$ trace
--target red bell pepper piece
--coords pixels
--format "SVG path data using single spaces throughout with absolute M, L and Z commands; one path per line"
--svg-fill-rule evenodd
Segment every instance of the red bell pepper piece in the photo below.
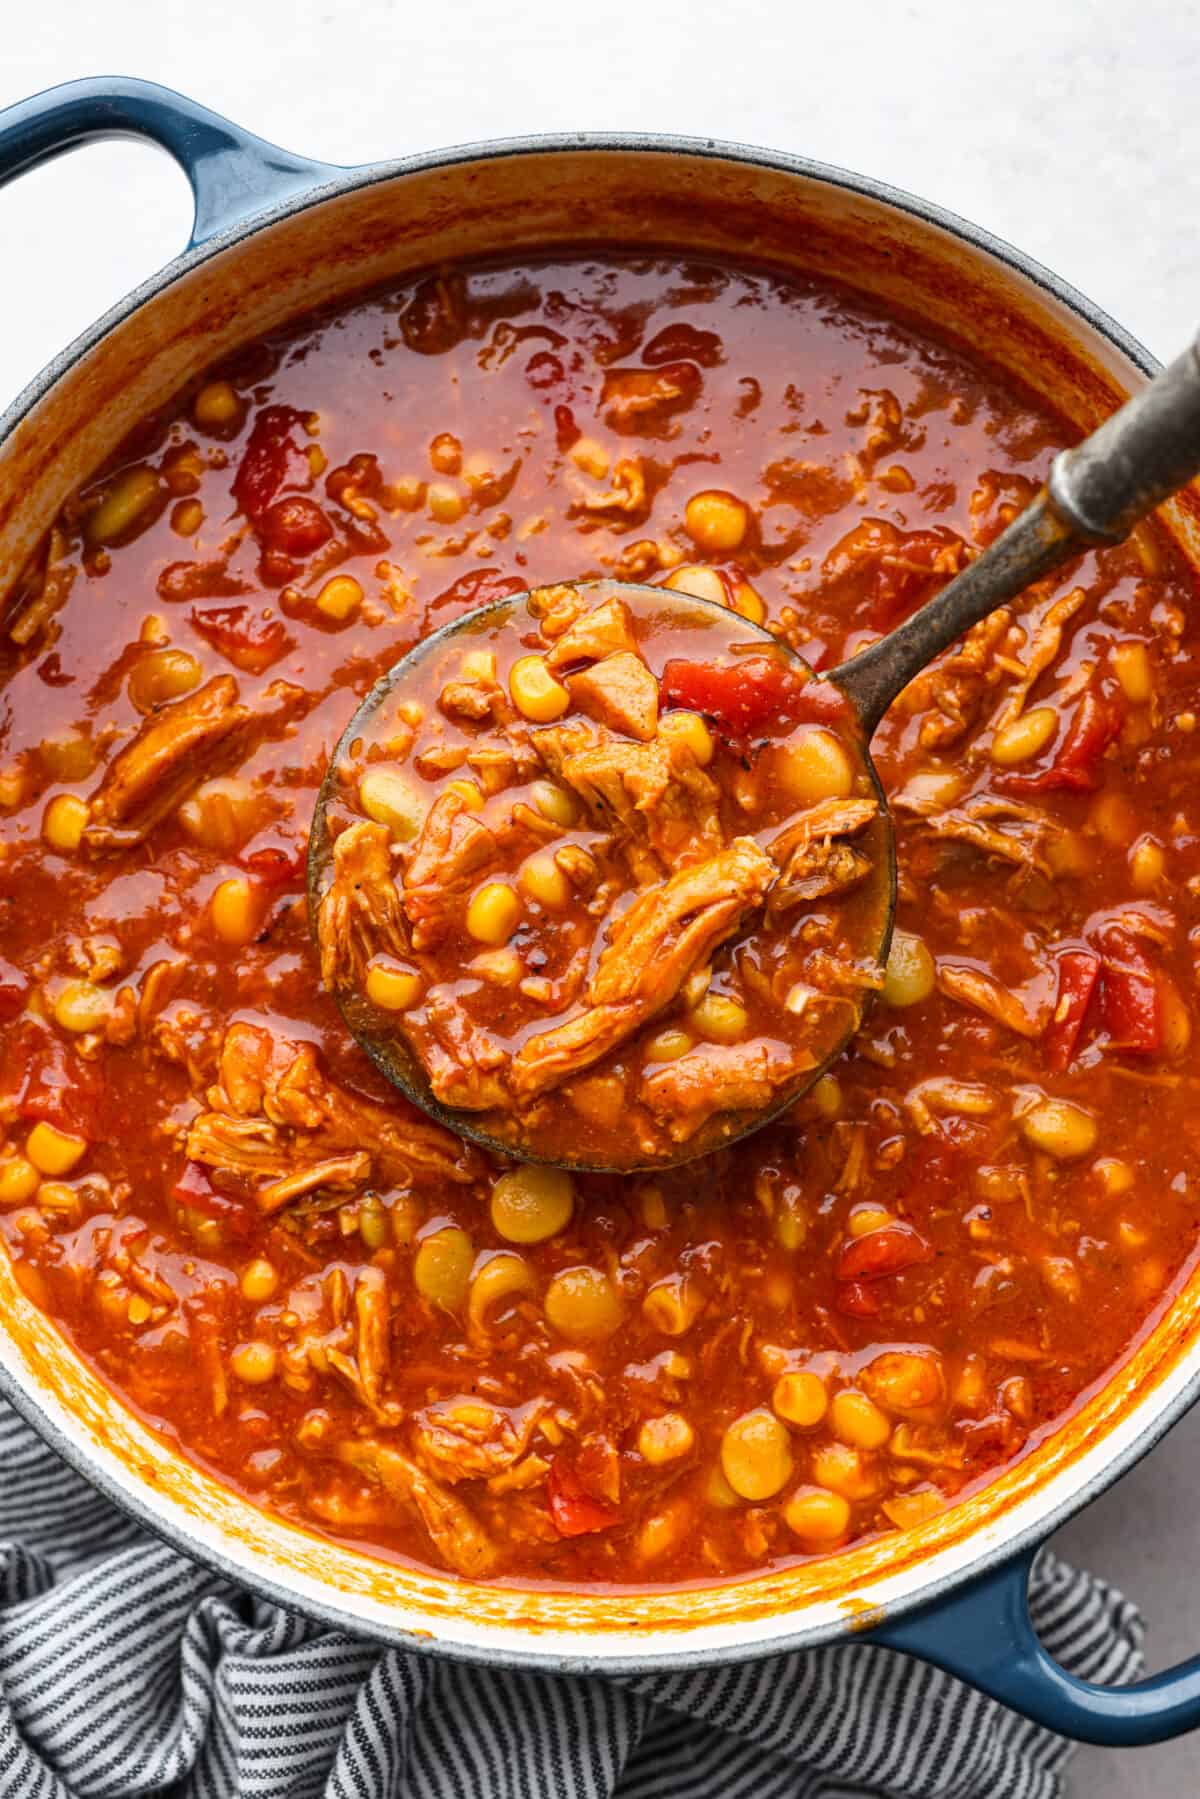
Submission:
M 573 1537 L 602 1530 L 617 1522 L 619 1514 L 616 1508 L 595 1498 L 586 1492 L 571 1466 L 559 1456 L 552 1464 L 546 1479 L 546 1491 L 552 1522 L 561 1536 Z
M 881 1310 L 882 1302 L 878 1289 L 868 1282 L 859 1280 L 855 1281 L 838 1281 L 835 1293 L 835 1307 L 844 1314 L 859 1317 L 873 1317 Z
M 13 1025 L 6 1037 L 0 1094 L 14 1102 L 17 1113 L 23 1119 L 48 1122 L 65 1131 L 96 1141 L 103 1135 L 101 1115 L 102 1092 L 94 1066 L 81 1060 L 57 1037 L 32 1018 L 23 1018 Z
M 6 959 L 0 956 L 0 1021 L 6 1022 L 15 1018 L 24 1010 L 29 982 L 23 973 Z
M 1109 925 L 1096 937 L 1102 953 L 1100 977 L 1099 1014 L 1102 1027 L 1108 1034 L 1112 1048 L 1131 1054 L 1156 1054 L 1161 1051 L 1163 1039 L 1160 990 L 1152 965 L 1133 934 L 1117 925 Z
M 1057 956 L 1058 986 L 1054 1012 L 1043 1036 L 1043 1048 L 1048 1067 L 1060 1071 L 1066 1069 L 1072 1061 L 1101 969 L 1100 957 L 1087 950 L 1066 950 Z
M 741 740 L 770 731 L 786 730 L 796 722 L 801 696 L 809 683 L 803 673 L 767 656 L 754 656 L 730 665 L 716 665 L 680 660 L 668 661 L 663 672 L 661 696 L 664 709 L 679 708 L 697 711 L 712 719 L 729 736 Z
M 867 1282 L 881 1279 L 930 1258 L 931 1249 L 922 1236 L 908 1223 L 896 1222 L 882 1227 L 852 1241 L 843 1248 L 838 1259 L 836 1275 L 839 1282 L 848 1283 Z
M 290 481 L 305 485 L 311 482 L 311 468 L 294 434 L 302 429 L 302 414 L 294 408 L 284 405 L 272 405 L 262 409 L 257 415 L 232 485 L 233 496 L 240 510 L 255 524 L 259 523 L 283 486 Z
M 1001 776 L 1002 784 L 1013 793 L 1034 794 L 1056 791 L 1090 792 L 1099 785 L 1098 765 L 1104 753 L 1121 731 L 1124 714 L 1117 702 L 1089 687 L 1084 693 L 1074 713 L 1071 724 L 1049 768 L 1033 776 Z
M 506 576 L 493 569 L 477 569 L 461 576 L 431 602 L 429 611 L 452 607 L 459 614 L 488 605 L 523 591 L 528 584 L 518 576 Z
M 279 844 L 268 844 L 252 850 L 247 850 L 238 858 L 244 868 L 267 886 L 285 885 L 299 879 L 304 872 L 307 854 L 307 845 L 286 846 Z

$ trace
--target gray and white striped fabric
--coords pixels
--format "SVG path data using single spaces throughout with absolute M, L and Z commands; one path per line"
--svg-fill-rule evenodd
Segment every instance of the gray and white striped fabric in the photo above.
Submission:
M 924 1665 L 862 1643 L 731 1668 L 624 1682 L 494 1672 L 360 1642 L 253 1599 L 139 1531 L 75 1476 L 0 1402 L 0 1799 L 125 1799 L 161 1793 L 180 1799 L 641 1799 L 851 1799 L 853 1795 L 914 1795 L 929 1799 L 1054 1799 L 1070 1746 Z M 1134 1607 L 1112 1588 L 1046 1555 L 1035 1573 L 1034 1612 L 1043 1640 L 1065 1665 L 1091 1678 L 1114 1683 L 1134 1678 L 1141 1667 L 1142 1624 Z

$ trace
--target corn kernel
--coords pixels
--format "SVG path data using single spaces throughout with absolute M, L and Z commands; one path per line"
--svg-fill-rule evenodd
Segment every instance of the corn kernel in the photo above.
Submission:
M 446 483 L 439 482 L 429 484 L 426 495 L 427 507 L 433 519 L 438 523 L 449 524 L 457 522 L 467 510 L 467 500 L 456 489 Z
M 548 910 L 561 911 L 567 906 L 572 895 L 568 881 L 549 853 L 538 852 L 528 858 L 519 870 L 517 877 L 518 885 L 527 898 Z
M 422 988 L 420 978 L 416 973 L 374 960 L 367 970 L 365 985 L 366 994 L 371 1003 L 384 1010 L 401 1011 L 409 1009 L 420 996 Z
M 1111 661 L 1119 683 L 1126 698 L 1134 705 L 1146 704 L 1153 697 L 1155 684 L 1152 664 L 1146 645 L 1136 640 L 1114 644 L 1111 654 Z
M 277 1355 L 274 1346 L 270 1343 L 255 1339 L 238 1345 L 230 1354 L 230 1369 L 238 1380 L 249 1385 L 264 1385 L 274 1378 L 277 1365 Z
M 1139 821 L 1132 802 L 1123 792 L 1111 791 L 1098 794 L 1090 807 L 1087 828 L 1113 848 L 1126 849 L 1138 834 Z
M 129 1323 L 135 1327 L 139 1327 L 148 1322 L 152 1314 L 152 1307 L 148 1299 L 140 1294 L 136 1294 L 129 1300 L 127 1308 L 127 1316 Z
M 608 475 L 611 465 L 611 457 L 607 449 L 596 440 L 585 436 L 578 439 L 569 452 L 570 461 L 584 473 L 598 480 Z
M 260 929 L 260 911 L 258 895 L 252 883 L 245 876 L 235 876 L 222 881 L 213 892 L 210 902 L 210 915 L 213 929 L 223 941 L 236 946 L 245 946 L 251 942 Z
M 722 490 L 706 490 L 692 496 L 685 509 L 685 529 L 701 551 L 708 554 L 729 552 L 739 547 L 745 538 L 750 518 L 748 508 L 731 494 Z
M 637 1197 L 642 1220 L 648 1230 L 661 1230 L 666 1227 L 668 1220 L 666 1202 L 661 1188 L 651 1182 L 639 1188 Z
M 715 751 L 715 743 L 710 729 L 701 714 L 686 710 L 671 710 L 659 719 L 658 735 L 667 746 L 678 745 L 690 751 L 698 766 L 706 766 L 711 762 Z
M 435 472 L 449 476 L 456 476 L 461 472 L 463 460 L 462 444 L 456 436 L 447 432 L 437 434 L 430 446 L 430 463 Z
M 831 1406 L 831 1422 L 834 1433 L 843 1443 L 867 1451 L 881 1448 L 891 1435 L 891 1423 L 883 1412 L 867 1395 L 852 1389 L 843 1389 L 834 1396 Z
M 818 1488 L 801 1488 L 784 1507 L 784 1518 L 790 1530 L 807 1545 L 824 1548 L 839 1542 L 847 1534 L 850 1523 L 850 1504 L 841 1494 Z
M 643 1459 L 652 1466 L 665 1465 L 688 1454 L 695 1443 L 695 1433 L 687 1419 L 681 1413 L 669 1412 L 656 1418 L 648 1419 L 641 1425 L 638 1436 L 638 1450 Z
M 1137 839 L 1129 854 L 1129 867 L 1131 882 L 1136 892 L 1143 895 L 1153 893 L 1161 884 L 1165 874 L 1165 854 L 1162 845 L 1149 835 Z
M 487 882 L 472 896 L 467 909 L 466 926 L 468 933 L 478 941 L 495 945 L 506 943 L 515 929 L 520 915 L 520 902 L 516 893 L 506 882 Z
M 339 574 L 331 577 L 325 582 L 316 598 L 316 608 L 327 618 L 336 622 L 344 622 L 358 611 L 364 596 L 360 583 L 351 575 Z
M 772 1407 L 779 1416 L 798 1428 L 809 1429 L 821 1422 L 828 1408 L 828 1396 L 824 1379 L 810 1371 L 788 1371 L 778 1379 L 772 1393 Z
M 496 681 L 497 669 L 496 653 L 492 650 L 476 648 L 464 654 L 460 667 L 460 675 L 463 680 L 489 683 Z
M 52 1009 L 55 1020 L 63 1029 L 79 1034 L 96 1031 L 102 1028 L 111 1011 L 111 995 L 88 980 L 71 980 L 66 982 L 55 997 Z
M 43 1120 L 36 1123 L 28 1134 L 25 1145 L 25 1156 L 44 1176 L 57 1177 L 69 1173 L 78 1163 L 87 1149 L 87 1140 L 83 1137 L 63 1131 Z
M 1107 1194 L 1111 1197 L 1116 1197 L 1130 1190 L 1134 1183 L 1134 1172 L 1128 1163 L 1116 1157 L 1104 1157 L 1096 1162 L 1093 1170 Z
M 1039 707 L 1021 715 L 995 733 L 991 746 L 991 759 L 1000 766 L 1012 766 L 1031 759 L 1039 754 L 1049 743 L 1058 729 L 1058 716 L 1052 707 Z
M 248 1302 L 257 1304 L 269 1301 L 277 1291 L 279 1283 L 279 1275 L 275 1265 L 265 1258 L 256 1258 L 244 1269 L 240 1282 L 241 1293 Z
M 726 996 L 710 992 L 705 995 L 689 1014 L 690 1021 L 696 1032 L 710 1040 L 728 1044 L 736 1043 L 743 1038 L 748 1026 L 748 1013 L 739 1002 Z
M 657 1033 L 647 1042 L 644 1053 L 646 1061 L 661 1062 L 674 1061 L 688 1052 L 693 1046 L 695 1040 L 689 1032 L 679 1028 L 666 1028 Z
M 509 671 L 509 689 L 514 704 L 522 716 L 534 722 L 547 723 L 560 718 L 570 707 L 570 695 L 566 687 L 555 678 L 540 655 L 530 655 L 518 659 Z
M 705 565 L 687 564 L 672 570 L 663 584 L 668 589 L 686 594 L 714 604 L 728 605 L 728 597 L 724 581 L 718 570 Z
M 472 958 L 468 966 L 472 973 L 496 986 L 503 987 L 515 986 L 523 976 L 524 968 L 518 953 L 507 945 L 492 950 L 484 951 Z
M 827 1120 L 835 1120 L 842 1115 L 844 1107 L 844 1099 L 840 1083 L 835 1075 L 825 1074 L 814 1084 L 809 1097 L 819 1116 Z
M 199 389 L 194 399 L 192 411 L 195 422 L 204 429 L 220 429 L 230 426 L 240 419 L 242 412 L 242 401 L 233 386 L 227 381 L 215 381 L 207 383 Z
M 22 1156 L 16 1156 L 0 1164 L 0 1207 L 7 1207 L 28 1201 L 37 1190 L 40 1183 L 39 1171 L 32 1162 Z
M 44 839 L 54 849 L 62 853 L 69 853 L 78 849 L 89 817 L 88 807 L 85 801 L 75 795 L 63 794 L 51 800 L 44 813 L 42 830 Z
M 373 766 L 364 772 L 358 784 L 359 803 L 369 818 L 386 826 L 394 839 L 407 842 L 416 836 L 423 822 L 425 809 L 419 796 L 410 783 L 394 769 Z
M 847 1230 L 850 1238 L 857 1238 L 887 1226 L 894 1222 L 893 1215 L 885 1209 L 875 1205 L 867 1204 L 856 1207 L 847 1220 Z
M 195 536 L 203 525 L 205 514 L 203 505 L 197 500 L 193 498 L 179 501 L 172 510 L 170 520 L 172 530 L 181 537 L 188 538 Z

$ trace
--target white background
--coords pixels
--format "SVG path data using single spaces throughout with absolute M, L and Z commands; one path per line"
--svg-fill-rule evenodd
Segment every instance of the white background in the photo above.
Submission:
M 841 0 L 690 0 L 690 4 L 571 4 L 569 0 L 235 0 L 44 1 L 10 10 L 0 71 L 0 106 L 71 77 L 119 71 L 172 84 L 294 151 L 346 164 L 495 135 L 575 128 L 665 130 L 733 138 L 798 152 L 875 175 L 950 207 L 1016 243 L 1077 285 L 1165 360 L 1200 325 L 1200 26 L 1184 0 Z M 0 193 L 0 409 L 66 340 L 183 245 L 191 217 L 185 182 L 169 161 L 146 147 L 115 143 L 66 158 Z M 1153 1664 L 1200 1649 L 1200 1415 L 1066 1532 L 1059 1547 L 1119 1580 L 1144 1606 Z M 1082 1799 L 1144 1794 L 1179 1799 L 1200 1790 L 1200 1739 L 1136 1754 L 1087 1751 L 1073 1763 L 1072 1790 Z

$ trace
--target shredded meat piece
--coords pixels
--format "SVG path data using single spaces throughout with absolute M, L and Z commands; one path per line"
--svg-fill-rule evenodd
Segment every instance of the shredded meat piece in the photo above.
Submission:
M 439 708 L 449 716 L 473 722 L 500 718 L 506 709 L 506 700 L 503 690 L 497 682 L 477 679 L 465 679 L 447 682 L 441 690 L 438 700 Z
M 339 834 L 333 846 L 333 878 L 317 909 L 317 931 L 322 981 L 329 991 L 360 983 L 370 959 L 378 953 L 403 954 L 408 945 L 400 899 L 392 873 L 389 836 L 385 826 L 366 820 L 355 823 Z
M 914 683 L 916 699 L 935 708 L 922 722 L 918 736 L 923 747 L 931 749 L 943 748 L 959 740 L 977 719 L 989 690 L 1010 677 L 1021 666 L 1013 660 L 1013 653 L 1023 639 L 1021 628 L 1014 625 L 1011 612 L 1001 606 L 969 629 L 958 649 L 944 657 Z
M 716 1113 L 726 1111 L 758 1111 L 768 1104 L 773 1094 L 806 1068 L 813 1066 L 813 1056 L 761 1040 L 734 1046 L 705 1044 L 642 1078 L 640 1097 L 669 1130 L 674 1141 L 684 1142 Z
M 527 606 L 530 615 L 539 620 L 543 637 L 556 638 L 568 631 L 587 609 L 587 599 L 575 583 L 561 583 L 530 590 Z
M 219 1083 L 208 1090 L 208 1110 L 196 1118 L 187 1135 L 188 1158 L 235 1175 L 268 1181 L 256 1197 L 265 1210 L 275 1210 L 316 1186 L 361 1187 L 373 1179 L 394 1187 L 443 1182 L 468 1183 L 479 1177 L 481 1163 L 476 1153 L 453 1135 L 397 1106 L 394 1110 L 359 1097 L 333 1083 L 322 1071 L 314 1045 L 291 1043 L 258 1026 L 240 1021 L 229 1028 L 222 1048 Z
M 1036 629 L 1024 666 L 1025 673 L 1019 685 L 1009 698 L 996 721 L 996 729 L 1002 729 L 1020 716 L 1030 692 L 1046 669 L 1053 663 L 1060 651 L 1065 627 L 1087 601 L 1087 591 L 1080 586 L 1053 603 Z
M 629 458 L 618 461 L 613 470 L 611 486 L 607 491 L 587 493 L 578 503 L 578 509 L 593 514 L 615 514 L 614 527 L 623 531 L 633 518 L 647 516 L 649 509 L 645 472 L 640 458 Z
M 770 852 L 781 872 L 769 895 L 768 908 L 773 915 L 801 903 L 846 890 L 870 871 L 870 858 L 843 840 L 859 833 L 879 814 L 875 799 L 839 800 L 833 799 L 812 806 L 770 844 Z
M 415 1447 L 418 1459 L 431 1473 L 449 1483 L 494 1476 L 512 1467 L 528 1450 L 534 1430 L 550 1405 L 543 1398 L 511 1410 L 474 1397 L 460 1395 L 431 1404 L 414 1416 Z
M 593 822 L 613 835 L 625 854 L 635 880 L 643 886 L 687 862 L 695 862 L 720 847 L 719 790 L 683 743 L 665 744 L 660 737 L 647 744 L 630 744 L 599 728 L 573 722 L 534 731 L 532 741 L 545 766 L 579 796 Z
M 459 1006 L 435 994 L 427 999 L 426 1016 L 431 1035 L 424 1046 L 422 1057 L 434 1096 L 446 1105 L 465 1110 L 488 1110 L 508 1104 L 508 1093 L 499 1073 L 507 1061 L 506 1053 L 485 1033 L 474 1028 Z
M 143 841 L 154 825 L 219 768 L 239 760 L 253 737 L 265 735 L 276 725 L 289 719 L 307 702 L 302 690 L 286 682 L 275 682 L 264 696 L 264 708 L 256 713 L 238 702 L 238 686 L 232 676 L 218 676 L 191 694 L 151 712 L 132 741 L 116 755 L 89 801 L 89 821 L 83 839 L 93 851 L 125 848 Z
M 512 1061 L 513 1088 L 523 1100 L 546 1090 L 599 1059 L 672 1001 L 693 971 L 707 960 L 763 899 L 775 871 L 771 861 L 750 838 L 739 838 L 707 861 L 681 871 L 662 885 L 641 895 L 611 927 L 610 941 L 600 956 L 586 994 L 588 1010 L 563 1025 L 527 1041 Z
M 1020 998 L 1004 988 L 991 976 L 981 971 L 952 965 L 939 967 L 938 984 L 950 998 L 980 1011 L 1023 1037 L 1033 1039 L 1041 1036 L 1049 1020 L 1049 1008 L 1043 1006 L 1036 1017 L 1031 1016 Z
M 470 811 L 460 794 L 447 790 L 433 803 L 404 874 L 403 906 L 411 927 L 413 948 L 419 951 L 435 947 L 449 929 L 466 899 L 476 876 L 494 861 L 497 847 L 494 833 Z
M 600 661 L 608 657 L 623 653 L 638 654 L 638 647 L 633 632 L 631 615 L 625 601 L 614 597 L 585 613 L 558 638 L 544 658 L 552 670 L 583 661 Z
M 467 1505 L 429 1476 L 400 1451 L 376 1439 L 349 1439 L 339 1444 L 336 1453 L 342 1462 L 381 1485 L 391 1497 L 415 1509 L 443 1559 L 457 1572 L 472 1578 L 484 1578 L 494 1570 L 498 1559 L 496 1548 Z
M 470 750 L 465 759 L 485 794 L 492 795 L 521 782 L 529 780 L 538 770 L 540 763 L 532 744 L 516 737 L 511 730 L 503 744 L 482 743 Z
M 892 799 L 893 810 L 913 813 L 933 836 L 963 841 L 988 854 L 1052 878 L 1052 870 L 1043 853 L 1044 842 L 1053 825 L 1039 809 L 1021 802 L 984 796 L 944 810 L 918 793 L 903 790 Z M 1009 828 L 1002 828 L 990 821 L 997 819 L 1009 820 Z
M 905 1096 L 904 1104 L 919 1132 L 928 1135 L 935 1129 L 935 1116 L 944 1113 L 957 1113 L 975 1117 L 989 1116 L 997 1108 L 998 1100 L 992 1090 L 978 1083 L 963 1082 L 947 1076 L 933 1076 L 914 1085 Z
M 576 708 L 605 727 L 642 742 L 653 740 L 657 730 L 659 693 L 658 682 L 637 653 L 624 651 L 606 657 L 588 669 L 568 678 L 567 684 Z

